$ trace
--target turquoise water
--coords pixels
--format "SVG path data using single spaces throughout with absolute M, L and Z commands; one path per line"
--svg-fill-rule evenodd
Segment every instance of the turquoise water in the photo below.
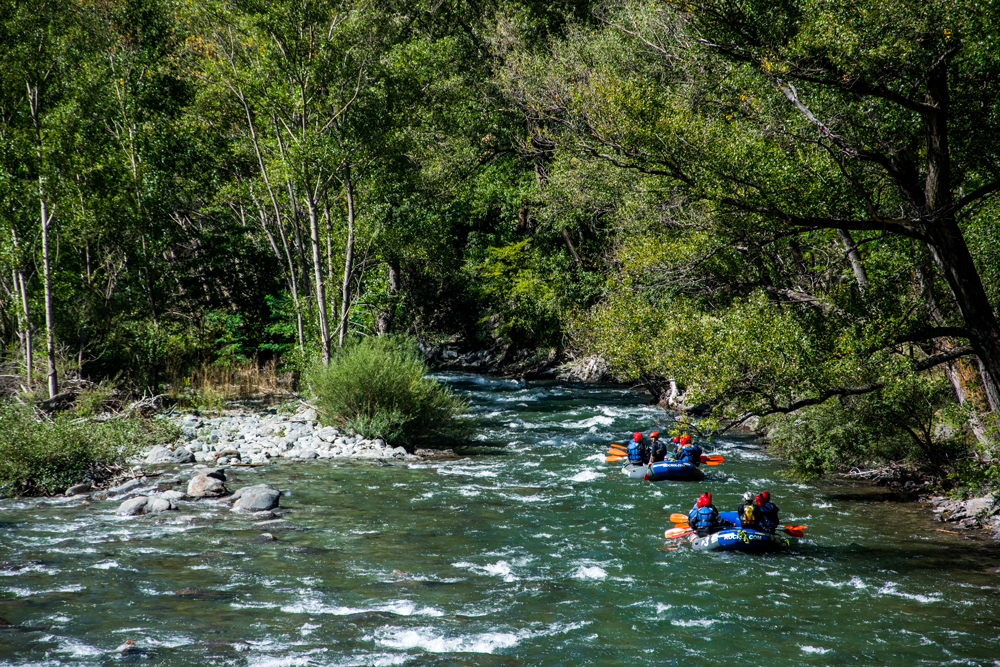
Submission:
M 649 483 L 627 479 L 604 459 L 608 441 L 622 442 L 632 430 L 669 426 L 669 418 L 638 393 L 610 387 L 520 382 L 451 373 L 440 377 L 468 395 L 482 424 L 481 439 L 510 444 L 503 452 L 464 460 L 381 467 L 359 463 L 277 463 L 265 468 L 237 470 L 231 488 L 264 481 L 289 491 L 280 501 L 299 530 L 276 533 L 277 542 L 254 542 L 261 529 L 213 504 L 183 504 L 181 510 L 157 517 L 116 518 L 117 503 L 108 501 L 79 506 L 51 500 L 0 500 L 0 616 L 19 628 L 0 630 L 0 664 L 7 665 L 462 665 L 1000 665 L 999 550 L 992 543 L 941 532 L 924 505 L 891 502 L 880 489 L 843 483 L 803 484 L 786 480 L 778 464 L 751 442 L 726 438 L 707 447 L 727 460 L 698 483 Z M 701 491 L 711 490 L 720 509 L 733 509 L 744 490 L 770 490 L 786 524 L 808 524 L 807 535 L 793 550 L 780 554 L 700 553 L 662 538 L 671 512 L 686 512 Z M 131 638 L 144 653 L 122 658 L 113 649 Z

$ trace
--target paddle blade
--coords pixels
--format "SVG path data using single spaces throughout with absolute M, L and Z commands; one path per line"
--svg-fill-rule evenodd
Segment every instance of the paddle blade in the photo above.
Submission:
M 807 525 L 794 525 L 792 526 L 781 526 L 782 529 L 786 529 L 799 530 L 799 531 L 803 530 L 807 528 Z
M 670 516 L 670 521 L 674 523 L 688 523 L 689 519 L 687 515 L 680 513 L 672 513 Z
M 625 460 L 628 458 L 625 456 L 616 456 L 612 455 L 606 457 L 606 461 L 608 462 Z
M 627 454 L 627 450 L 623 450 L 612 447 L 608 449 L 608 454 L 622 455 L 626 455 Z
M 791 536 L 798 537 L 804 537 L 804 532 L 801 530 L 797 530 L 790 528 L 786 528 L 782 531 Z
M 682 537 L 689 534 L 693 532 L 689 527 L 685 528 L 676 527 L 671 529 L 665 530 L 664 537 L 668 539 L 674 539 Z
M 701 456 L 701 462 L 710 465 L 718 465 L 724 462 L 724 458 L 721 456 Z

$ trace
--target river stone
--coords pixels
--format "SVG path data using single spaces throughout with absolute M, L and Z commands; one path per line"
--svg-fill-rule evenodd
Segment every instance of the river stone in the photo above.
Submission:
M 253 512 L 271 510 L 279 505 L 280 490 L 266 484 L 259 484 L 252 486 L 244 487 L 236 491 L 230 499 L 235 501 L 231 510 L 238 512 L 242 511 Z
M 170 490 L 161 494 L 160 497 L 169 501 L 175 502 L 179 500 L 183 500 L 186 496 L 182 491 L 176 490 Z
M 313 449 L 305 449 L 300 454 L 299 458 L 309 460 L 318 458 L 317 452 Z
M 987 497 L 973 498 L 966 502 L 965 507 L 965 514 L 970 517 L 977 517 L 989 513 L 992 509 L 994 504 L 994 500 L 992 496 L 985 496 Z
M 136 516 L 144 513 L 144 509 L 149 499 L 147 496 L 138 496 L 125 501 L 121 504 L 116 512 L 117 515 L 126 516 Z
M 173 459 L 173 452 L 168 448 L 162 445 L 157 445 L 150 450 L 146 457 L 145 461 L 148 463 L 154 463 L 171 462 Z
M 270 533 L 265 532 L 255 537 L 252 541 L 258 543 L 263 543 L 276 541 L 276 538 Z
M 180 446 L 173 452 L 172 459 L 172 463 L 183 464 L 195 462 L 195 455 L 184 446 Z
M 117 487 L 113 487 L 106 492 L 110 495 L 117 495 L 125 493 L 141 486 L 141 481 L 137 479 L 132 479 Z
M 91 483 L 82 483 L 70 487 L 66 490 L 65 495 L 68 496 L 73 496 L 88 493 L 92 488 Z
M 329 426 L 325 426 L 315 433 L 316 436 L 321 439 L 328 442 L 333 442 L 341 434 L 336 428 Z
M 168 499 L 161 497 L 154 497 L 149 498 L 142 511 L 146 514 L 158 513 L 176 509 L 176 505 Z
M 194 498 L 225 495 L 227 491 L 222 481 L 217 478 L 201 474 L 192 478 L 188 484 L 187 495 Z

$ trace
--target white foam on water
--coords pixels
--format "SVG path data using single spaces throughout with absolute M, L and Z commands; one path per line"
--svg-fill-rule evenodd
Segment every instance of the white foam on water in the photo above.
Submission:
M 386 612 L 401 616 L 429 616 L 436 617 L 443 616 L 444 612 L 432 607 L 422 607 L 409 600 L 392 600 L 380 605 L 369 607 L 353 607 L 327 604 L 315 597 L 307 597 L 297 602 L 281 606 L 280 611 L 287 613 L 327 614 L 339 616 L 371 612 Z
M 41 595 L 53 593 L 67 593 L 83 591 L 86 587 L 80 584 L 75 584 L 59 588 L 42 590 L 35 590 L 19 587 L 8 587 L 0 590 L 5 590 L 13 594 L 17 597 L 26 597 L 34 595 Z
M 833 649 L 829 649 L 807 645 L 803 645 L 805 646 L 800 646 L 800 650 L 805 653 L 816 654 L 824 654 L 832 652 Z
M 481 566 L 468 562 L 460 562 L 452 563 L 453 566 L 470 570 L 481 573 L 502 577 L 504 581 L 509 582 L 517 580 L 517 576 L 513 574 L 512 569 L 508 561 L 504 560 L 500 560 L 495 563 Z
M 586 470 L 578 473 L 568 480 L 572 482 L 586 482 L 601 478 L 605 475 L 601 473 L 593 470 Z
M 600 462 L 604 461 L 607 455 L 602 453 L 598 453 L 581 459 L 583 461 L 591 461 Z
M 118 562 L 114 560 L 110 560 L 95 564 L 89 567 L 92 569 L 101 569 L 106 570 L 114 568 L 119 568 L 120 566 Z
M 673 608 L 673 605 L 658 602 L 656 605 L 656 614 L 664 613 L 663 612 Z
M 610 426 L 614 421 L 613 417 L 602 415 L 596 415 L 587 419 L 576 421 L 567 420 L 560 423 L 563 428 L 578 429 L 592 429 L 597 426 Z
M 553 536 L 552 534 L 546 533 L 539 533 L 534 535 L 531 537 L 538 538 L 552 538 Z
M 306 622 L 300 629 L 300 634 L 303 636 L 307 636 L 313 633 L 315 629 L 322 627 L 321 624 L 313 624 Z
M 326 648 L 322 649 L 314 649 L 303 654 L 287 656 L 257 655 L 249 655 L 247 663 L 248 667 L 290 667 L 311 666 L 316 665 L 313 656 L 318 653 L 326 652 Z
M 832 503 L 824 502 L 816 502 L 818 503 L 813 503 L 813 507 L 817 508 L 818 509 L 825 509 L 833 507 Z
M 605 580 L 608 576 L 607 572 L 602 568 L 597 566 L 580 566 L 572 575 L 573 578 L 584 580 Z
M 696 619 L 694 620 L 674 620 L 671 624 L 682 627 L 710 627 L 718 621 L 714 619 Z
M 474 497 L 480 495 L 481 491 L 475 487 L 463 487 L 459 489 L 459 493 L 463 496 L 468 497 Z
M 58 641 L 59 645 L 54 651 L 58 653 L 66 653 L 73 657 L 83 657 L 96 656 L 105 654 L 107 650 L 92 646 L 74 638 L 50 636 L 46 639 Z
M 889 581 L 876 592 L 880 595 L 893 595 L 916 601 L 922 603 L 930 603 L 942 601 L 942 596 L 939 594 L 928 596 L 917 594 L 905 593 L 896 589 L 898 583 Z
M 420 649 L 433 653 L 457 652 L 470 653 L 492 653 L 496 650 L 516 646 L 521 639 L 515 634 L 507 632 L 489 632 L 451 637 L 446 637 L 435 628 L 427 627 L 410 628 L 384 627 L 378 629 L 374 636 L 365 639 L 373 639 L 381 645 L 402 650 Z

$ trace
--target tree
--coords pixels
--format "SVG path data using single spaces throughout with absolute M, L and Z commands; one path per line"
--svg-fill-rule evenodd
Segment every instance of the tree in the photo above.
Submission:
M 627 290 L 711 328 L 706 312 L 729 308 L 784 322 L 789 312 L 805 340 L 814 341 L 811 356 L 782 360 L 782 350 L 760 350 L 781 374 L 754 378 L 760 366 L 747 357 L 724 370 L 682 361 L 685 355 L 704 358 L 679 336 L 659 371 L 676 368 L 712 402 L 759 414 L 788 412 L 836 397 L 878 391 L 894 373 L 919 372 L 974 354 L 987 407 L 1000 412 L 1000 328 L 965 236 L 968 227 L 999 189 L 995 92 L 1000 84 L 1000 60 L 994 50 L 996 9 L 975 2 L 881 3 L 877 6 L 807 0 L 782 3 L 712 1 L 630 4 L 608 8 L 601 29 L 573 28 L 545 61 L 520 56 L 507 63 L 509 89 L 569 155 L 616 166 L 639 190 L 617 210 L 623 216 L 642 208 L 644 223 L 631 228 L 661 246 L 653 259 L 641 239 L 625 240 L 619 256 L 630 278 Z M 750 298 L 755 292 L 767 296 L 766 303 Z

